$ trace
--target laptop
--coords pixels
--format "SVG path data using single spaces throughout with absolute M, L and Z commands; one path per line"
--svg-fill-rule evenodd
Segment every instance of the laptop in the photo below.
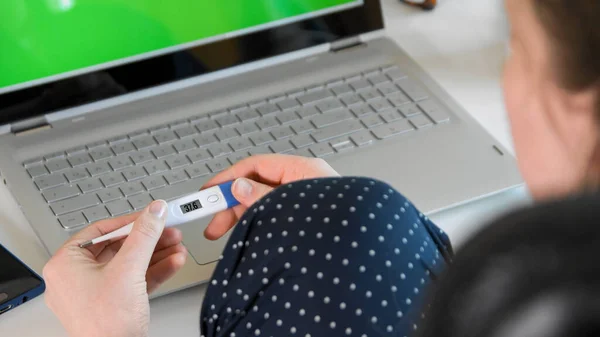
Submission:
M 92 222 L 141 209 L 154 199 L 170 200 L 198 190 L 212 175 L 249 156 L 276 152 L 324 159 L 343 175 L 371 176 L 388 182 L 412 200 L 424 212 L 431 213 L 523 184 L 513 157 L 477 123 L 398 46 L 385 36 L 380 0 L 294 0 L 219 2 L 181 0 L 164 2 L 123 0 L 90 4 L 72 1 L 44 2 L 22 6 L 11 0 L 0 3 L 0 11 L 9 14 L 0 27 L 0 170 L 4 181 L 49 254 L 55 252 L 69 237 Z M 190 256 L 183 270 L 156 292 L 161 295 L 208 281 L 228 237 L 209 242 L 202 236 L 208 221 L 196 221 L 180 227 Z

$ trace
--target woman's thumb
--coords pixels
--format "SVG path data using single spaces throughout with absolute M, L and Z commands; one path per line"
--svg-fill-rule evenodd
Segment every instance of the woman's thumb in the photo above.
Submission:
M 115 258 L 127 260 L 127 263 L 131 264 L 135 267 L 144 268 L 144 274 L 149 264 L 157 243 L 161 236 L 165 225 L 165 221 L 167 214 L 167 203 L 162 200 L 157 200 L 148 205 L 135 221 L 131 233 L 129 234 Z
M 246 178 L 239 178 L 234 181 L 232 187 L 232 191 L 233 195 L 240 203 L 246 207 L 249 207 L 268 193 L 274 189 L 271 187 Z

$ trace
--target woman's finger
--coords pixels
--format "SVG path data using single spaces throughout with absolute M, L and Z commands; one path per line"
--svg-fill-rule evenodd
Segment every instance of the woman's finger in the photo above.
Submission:
M 165 228 L 156 246 L 155 251 L 156 252 L 164 249 L 178 244 L 182 242 L 182 233 L 179 229 L 171 227 L 172 228 Z
M 149 266 L 151 266 L 171 255 L 174 255 L 180 253 L 187 253 L 186 249 L 182 244 L 178 243 L 178 244 L 173 245 L 162 249 L 155 252 L 152 257 L 150 261 Z
M 232 192 L 235 198 L 243 205 L 247 208 L 251 206 L 257 201 L 273 190 L 273 187 L 245 178 L 239 178 L 234 181 L 232 188 Z
M 146 274 L 147 289 L 148 293 L 150 293 L 157 289 L 159 286 L 170 278 L 178 271 L 182 268 L 185 263 L 187 257 L 187 253 L 178 253 L 176 254 L 167 256 L 167 257 L 155 263 L 154 265 L 150 266 Z
M 238 219 L 236 215 L 235 208 L 246 208 L 242 205 L 238 205 L 231 209 L 226 210 L 215 215 L 207 227 L 204 232 L 204 236 L 209 240 L 216 240 L 220 238 L 224 235 L 234 226 Z

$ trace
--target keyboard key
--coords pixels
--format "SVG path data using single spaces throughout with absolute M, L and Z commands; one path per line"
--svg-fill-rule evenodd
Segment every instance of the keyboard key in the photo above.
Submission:
M 392 66 L 394 67 L 389 68 L 384 71 L 387 76 L 392 80 L 396 80 L 401 79 L 406 77 L 406 75 L 396 66 Z
M 189 138 L 185 139 L 179 140 L 173 143 L 173 147 L 175 148 L 178 153 L 182 153 L 197 148 L 196 144 L 193 139 Z
M 188 176 L 184 170 L 176 170 L 167 173 L 163 176 L 166 181 L 170 185 L 176 184 L 183 181 L 188 180 Z
M 256 119 L 260 117 L 260 115 L 255 109 L 251 108 L 246 108 L 236 113 L 237 117 L 243 122 L 246 121 L 250 121 Z
M 171 169 L 174 169 L 182 167 L 187 165 L 191 163 L 190 162 L 186 156 L 182 154 L 170 158 L 164 161 Z
M 300 106 L 300 104 L 296 99 L 292 98 L 288 98 L 281 101 L 277 102 L 277 106 L 282 110 L 285 110 L 295 108 L 299 106 Z
M 246 138 L 241 138 L 241 137 L 233 140 L 229 142 L 229 146 L 235 151 L 240 151 L 249 148 L 253 146 L 251 142 Z
M 416 115 L 421 114 L 422 112 L 417 106 L 413 104 L 408 104 L 410 105 L 405 105 L 400 107 L 399 109 L 402 114 L 406 117 L 410 117 Z
M 287 140 L 280 140 L 270 144 L 269 146 L 274 153 L 285 153 L 294 150 L 294 146 Z
M 219 158 L 208 162 L 207 165 L 211 171 L 211 172 L 216 173 L 224 170 L 230 166 L 228 160 L 225 158 Z
M 428 98 L 428 94 L 414 81 L 407 78 L 403 78 L 395 83 L 414 101 L 417 102 Z
M 300 118 L 296 113 L 292 111 L 287 111 L 289 112 L 284 112 L 277 115 L 276 117 L 279 122 L 280 123 L 284 125 L 299 120 Z
M 331 146 L 336 152 L 341 153 L 352 149 L 355 148 L 354 142 L 350 141 L 348 137 L 341 137 L 328 142 Z
M 158 143 L 161 144 L 169 142 L 177 139 L 177 138 L 176 134 L 172 131 L 167 129 L 153 134 L 153 136 Z M 213 123 L 215 122 L 210 121 Z
M 111 157 L 114 155 L 111 149 L 106 146 L 99 146 L 89 150 L 89 153 L 94 160 L 97 161 L 107 158 Z
M 314 156 L 318 158 L 322 158 L 330 155 L 334 153 L 333 149 L 326 143 L 322 143 L 320 144 L 316 144 L 308 148 Z
M 389 95 L 400 91 L 400 90 L 394 83 L 386 82 L 388 83 L 384 83 L 377 85 L 377 89 L 384 95 Z
M 362 117 L 360 120 L 362 123 L 366 128 L 371 128 L 380 125 L 384 123 L 382 119 L 377 115 L 369 115 L 371 116 Z
M 267 144 L 273 141 L 273 139 L 269 133 L 267 132 L 260 132 L 249 137 L 252 142 L 257 146 Z
M 288 126 L 283 126 L 272 130 L 270 133 L 277 140 L 287 138 L 294 135 L 294 131 Z
M 314 129 L 310 121 L 306 120 L 302 120 L 296 122 L 291 125 L 291 127 L 295 133 L 300 134 L 304 133 L 309 132 Z
M 314 142 L 310 136 L 305 134 L 303 135 L 298 135 L 291 139 L 291 143 L 297 148 L 300 148 L 308 146 L 314 143 Z
M 111 145 L 114 144 L 126 141 L 127 139 L 128 141 L 128 136 L 126 135 L 119 135 L 121 136 L 116 136 L 112 137 L 107 140 Z
M 176 153 L 176 152 L 172 145 L 168 144 L 155 148 L 151 150 L 151 151 L 157 159 L 163 158 Z
M 356 117 L 360 118 L 371 114 L 375 112 L 374 111 L 368 104 L 361 104 L 350 109 Z
M 106 141 L 102 140 L 87 144 L 86 145 L 88 149 L 92 149 L 100 146 L 104 146 L 108 143 Z
M 69 185 L 65 185 L 45 190 L 42 194 L 45 199 L 49 203 L 70 198 L 79 195 L 80 191 L 78 187 Z
M 305 89 L 298 89 L 287 93 L 288 97 L 292 97 L 295 98 L 304 95 L 306 93 Z
M 225 114 L 214 119 L 221 127 L 231 126 L 230 125 L 236 124 L 240 121 L 238 119 L 235 115 L 229 114 Z
M 381 96 L 381 95 L 377 89 L 373 88 L 369 88 L 365 90 L 363 90 L 360 94 L 360 96 L 363 100 L 368 101 L 382 97 Z
M 207 148 L 208 152 L 215 158 L 229 154 L 232 152 L 230 148 L 227 144 L 223 143 L 217 143 Z
M 79 188 L 80 188 L 83 193 L 86 193 L 98 190 L 104 188 L 103 184 L 102 184 L 98 178 L 93 178 L 91 179 L 86 179 L 85 181 L 78 183 Z
M 140 150 L 155 146 L 157 143 L 153 137 L 149 135 L 145 135 L 137 138 L 132 142 L 135 147 L 139 150 Z
M 266 146 L 259 146 L 254 148 L 249 151 L 250 156 L 267 154 L 271 154 L 273 153 L 270 148 L 269 148 Z
M 132 197 L 128 199 L 128 200 L 130 204 L 134 209 L 135 210 L 139 210 L 144 208 L 153 201 L 152 197 L 148 194 L 140 194 Z
M 236 127 L 236 131 L 241 135 L 246 135 L 251 133 L 256 132 L 260 130 L 257 125 L 252 122 L 247 122 L 249 123 L 245 123 Z
M 212 134 L 201 134 L 201 135 L 194 137 L 194 142 L 200 147 L 205 147 L 218 142 L 217 138 Z
M 50 207 L 56 216 L 58 216 L 80 210 L 93 206 L 97 205 L 101 202 L 96 195 L 97 194 L 85 194 L 68 199 L 54 203 Z
M 421 129 L 429 127 L 433 125 L 432 121 L 426 116 L 426 115 L 422 114 L 421 115 L 417 115 L 412 117 L 409 119 L 412 125 L 414 125 L 416 129 Z
M 53 159 L 51 160 L 46 162 L 46 167 L 50 173 L 53 173 L 61 171 L 71 167 L 67 161 L 68 160 L 62 159 Z
M 220 110 L 212 112 L 209 113 L 208 116 L 214 119 L 225 115 L 229 113 L 227 109 L 222 109 L 224 110 Z
M 271 117 L 262 118 L 255 123 L 259 126 L 261 130 L 266 130 L 280 125 L 276 118 L 271 116 Z
M 335 99 L 329 99 L 319 103 L 316 105 L 317 109 L 323 113 L 333 110 L 343 108 L 344 106 L 339 100 Z
M 421 109 L 438 124 L 441 123 L 450 121 L 450 116 L 446 110 L 439 105 L 433 101 L 429 100 L 424 101 L 417 103 Z
M 375 140 L 375 139 L 371 133 L 371 132 L 367 130 L 363 130 L 352 135 L 350 138 L 357 146 L 361 147 L 366 146 L 372 144 Z
M 141 151 L 130 155 L 130 159 L 137 165 L 151 161 L 155 159 L 154 155 L 152 155 L 152 153 L 148 151 Z
M 212 157 L 208 152 L 206 149 L 198 149 L 190 151 L 186 154 L 192 163 L 195 163 L 208 160 L 212 158 Z
M 136 167 L 131 167 L 126 169 L 121 172 L 126 179 L 127 181 L 131 181 L 136 180 L 142 178 L 146 176 L 146 172 L 143 167 L 139 166 L 134 166 Z
M 130 212 L 133 210 L 131 206 L 127 200 L 116 200 L 105 204 L 105 205 L 112 217 L 117 216 L 125 214 Z
M 378 98 L 380 99 L 376 99 L 369 102 L 370 106 L 377 112 L 392 108 L 392 105 L 384 98 Z
M 87 221 L 84 216 L 82 212 L 76 212 L 72 213 L 66 214 L 58 218 L 59 222 L 63 228 L 67 229 L 67 230 L 79 227 L 87 224 Z
M 116 155 L 118 155 L 130 152 L 137 150 L 131 142 L 122 142 L 111 146 L 111 148 Z
M 399 119 L 402 119 L 403 117 L 399 112 L 394 109 L 389 109 L 381 112 L 379 115 L 386 123 L 390 123 Z
M 360 91 L 358 90 L 365 89 L 371 87 L 371 84 L 365 79 L 357 79 L 359 80 L 352 81 L 350 84 L 350 86 L 356 91 Z
M 40 165 L 31 166 L 27 168 L 27 171 L 32 178 L 35 178 L 39 176 L 48 174 L 48 171 L 44 165 L 38 164 Z
M 215 121 L 207 119 L 204 119 L 195 124 L 195 127 L 201 132 L 207 132 L 213 130 L 220 128 L 219 127 Z
M 317 109 L 317 108 L 313 106 L 311 107 L 305 107 L 296 111 L 298 115 L 302 118 L 308 118 L 312 116 L 317 115 L 320 113 Z
M 239 135 L 235 129 L 236 128 L 231 127 L 229 128 L 225 128 L 218 130 L 215 134 L 215 135 L 221 142 L 236 137 L 240 136 Z
M 375 128 L 372 131 L 375 136 L 380 139 L 385 139 L 397 135 L 415 130 L 413 128 L 407 120 L 401 120 L 393 123 L 382 125 Z
M 112 170 L 109 165 L 105 162 L 101 162 L 97 163 L 94 163 L 90 165 L 89 164 L 86 168 L 91 175 L 92 176 L 98 176 L 103 174 L 107 172 L 111 172 Z
M 380 84 L 381 83 L 388 82 L 389 80 L 385 75 L 381 74 L 379 74 L 372 76 L 368 77 L 369 82 L 370 82 L 374 85 Z
M 331 89 L 335 94 L 336 95 L 340 96 L 348 93 L 352 93 L 353 91 L 353 89 L 347 84 L 341 84 L 339 85 L 331 88 Z
M 87 150 L 86 146 L 79 146 L 77 147 L 76 147 L 66 150 L 67 155 L 74 155 Z
M 155 175 L 157 176 L 151 176 L 144 179 L 141 182 L 148 191 L 167 185 L 163 177 L 159 175 Z
M 34 182 L 40 190 L 44 190 L 61 185 L 66 184 L 67 181 L 63 174 L 59 173 L 54 174 L 41 176 L 34 179 Z
M 61 151 L 57 152 L 45 155 L 44 158 L 44 159 L 48 161 L 53 159 L 64 158 L 66 155 L 64 151 Z
M 77 155 L 69 157 L 68 160 L 72 167 L 75 167 L 83 165 L 92 162 L 92 160 L 88 154 L 84 153 L 84 154 Z
M 400 92 L 398 92 L 386 97 L 395 107 L 399 107 L 406 104 L 411 103 L 410 99 L 404 94 Z
M 147 173 L 150 175 L 162 172 L 169 170 L 167 166 L 164 162 L 160 161 L 161 162 L 154 162 L 147 164 L 143 166 Z
M 101 201 L 104 203 L 118 199 L 119 199 L 123 196 L 122 195 L 119 189 L 115 187 L 116 188 L 108 188 L 104 189 L 101 191 L 97 192 L 97 194 Z
M 85 179 L 89 177 L 89 175 L 86 169 L 84 168 L 75 168 L 67 171 L 64 174 L 68 181 L 72 183 L 72 182 L 76 182 Z
M 362 127 L 357 120 L 348 120 L 350 121 L 345 121 L 317 130 L 310 135 L 318 142 L 323 142 L 323 141 L 353 133 L 362 129 Z
M 305 94 L 296 98 L 304 105 L 312 103 L 317 102 L 324 99 L 333 97 L 333 93 L 331 91 L 327 90 L 319 90 L 317 91 Z
M 140 130 L 133 132 L 128 135 L 131 140 L 136 139 L 139 137 L 146 136 L 150 133 L 149 132 L 148 130 Z
M 108 218 L 110 215 L 106 209 L 103 205 L 99 205 L 85 210 L 84 209 L 83 213 L 87 220 L 91 223 Z
M 125 184 L 119 186 L 119 188 L 123 194 L 127 197 L 143 192 L 145 189 L 141 183 L 142 182 L 135 181 L 137 182 L 132 182 Z
M 356 104 L 363 103 L 363 99 L 357 94 L 349 94 L 351 95 L 347 95 L 342 98 L 341 99 L 343 103 L 347 106 L 351 106 Z
M 355 118 L 349 111 L 344 109 L 344 110 L 335 111 L 318 116 L 312 119 L 312 123 L 318 128 L 322 128 L 329 125 L 341 122 L 347 120 Z
M 236 152 L 228 157 L 228 161 L 233 165 L 249 156 L 249 153 L 244 151 L 240 152 Z
M 179 138 L 184 138 L 190 136 L 195 135 L 198 133 L 196 129 L 193 127 L 186 124 L 186 126 L 182 127 L 179 128 L 174 131 Z
M 125 178 L 123 176 L 120 172 L 115 172 L 102 176 L 100 179 L 103 184 L 107 187 L 111 187 L 119 184 L 125 182 Z
M 211 172 L 209 170 L 204 163 L 199 163 L 191 166 L 185 169 L 186 173 L 193 179 L 194 178 L 206 175 L 207 175 Z
M 256 109 L 262 116 L 266 116 L 280 111 L 279 107 L 275 104 L 271 103 L 268 103 L 261 106 Z
M 42 157 L 35 157 L 37 158 L 30 159 L 23 162 L 23 164 L 26 168 L 27 167 L 34 165 L 37 165 L 44 161 Z
M 307 148 L 303 148 L 298 150 L 293 153 L 294 155 L 304 157 L 312 158 L 314 157 L 311 151 Z
M 113 170 L 115 171 L 126 168 L 134 165 L 133 164 L 133 163 L 129 157 L 129 156 L 125 155 L 121 155 L 110 159 L 109 158 L 108 163 Z

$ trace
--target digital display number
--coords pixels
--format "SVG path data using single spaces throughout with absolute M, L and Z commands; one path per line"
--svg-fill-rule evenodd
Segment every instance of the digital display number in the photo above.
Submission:
M 183 213 L 184 214 L 197 210 L 202 208 L 202 206 L 199 200 L 195 200 L 189 203 L 185 204 L 184 204 L 180 206 Z

